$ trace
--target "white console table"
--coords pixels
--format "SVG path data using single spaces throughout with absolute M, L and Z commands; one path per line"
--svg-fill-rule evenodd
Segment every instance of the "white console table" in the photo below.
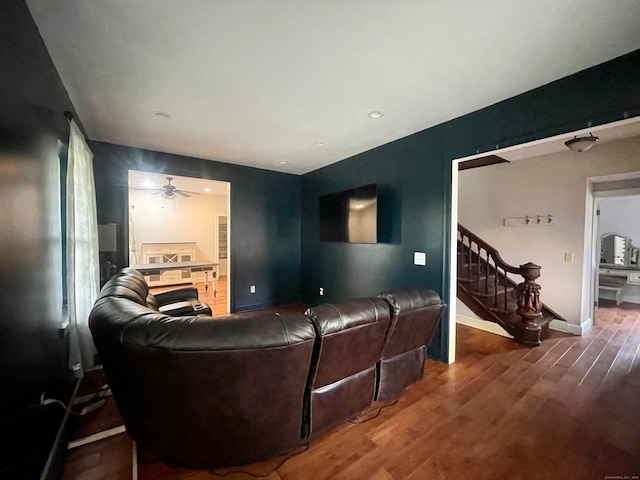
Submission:
M 607 277 L 614 277 L 625 283 L 640 285 L 640 268 L 620 267 L 610 266 L 602 267 L 602 265 L 599 269 L 599 275 Z
M 154 243 L 141 243 L 141 256 L 142 262 L 146 264 L 161 263 L 188 262 L 195 260 L 196 254 L 196 242 L 165 243 L 159 242 Z
M 216 294 L 216 282 L 218 275 L 218 263 L 214 263 L 206 261 L 188 261 L 184 262 L 167 262 L 157 263 L 135 264 L 131 265 L 131 267 L 141 272 L 150 286 L 174 285 L 188 283 L 192 283 L 196 275 L 200 274 L 204 274 L 204 278 L 205 284 L 208 284 L 210 273 L 212 282 L 214 297 Z
M 626 284 L 635 285 L 640 285 L 640 268 L 632 268 L 625 266 L 612 266 L 608 265 L 599 267 L 599 284 L 598 286 L 600 290 L 614 291 L 616 295 L 616 304 L 619 305 L 622 301 L 622 297 L 624 288 Z

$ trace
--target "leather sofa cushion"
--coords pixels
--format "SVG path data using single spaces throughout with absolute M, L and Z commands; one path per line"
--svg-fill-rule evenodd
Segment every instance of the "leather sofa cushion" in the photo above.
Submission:
M 378 297 L 386 299 L 389 303 L 393 311 L 397 314 L 408 310 L 435 305 L 441 305 L 442 301 L 438 293 L 431 289 L 423 288 L 425 289 L 393 289 L 380 293 Z
M 181 301 L 164 305 L 158 308 L 158 312 L 171 316 L 203 315 L 211 315 L 212 313 L 211 308 L 206 304 L 200 302 L 196 299 L 188 299 L 190 300 Z
M 220 350 L 257 349 L 285 346 L 310 340 L 315 338 L 315 332 L 311 324 L 307 321 L 302 313 L 292 312 L 279 314 L 275 313 L 263 313 L 248 317 L 237 318 L 232 316 L 224 317 L 195 316 L 171 317 L 159 313 L 146 315 L 135 318 L 126 326 L 122 333 L 122 342 L 127 345 L 188 351 L 201 350 Z
M 382 402 L 390 402 L 398 399 L 402 394 L 405 388 L 411 384 L 418 381 L 423 377 L 426 347 L 422 345 L 418 348 L 401 353 L 395 356 L 383 359 L 379 365 L 379 377 L 378 390 L 376 393 L 376 400 Z
M 318 331 L 320 346 L 316 368 L 312 375 L 312 389 L 333 383 L 368 368 L 376 363 L 380 356 L 383 343 L 390 320 L 389 306 L 384 300 L 376 298 L 349 299 L 336 304 L 324 304 L 308 309 L 305 315 L 313 321 Z
M 337 304 L 322 304 L 311 308 L 307 310 L 306 315 L 319 327 L 319 333 L 323 336 L 379 321 L 388 321 L 390 313 L 388 304 L 376 298 L 357 298 L 343 301 Z
M 446 305 L 441 300 L 438 294 L 430 289 L 396 289 L 381 293 L 379 296 L 386 299 L 392 307 L 391 323 L 383 352 L 383 357 L 387 358 L 419 347 L 423 345 L 428 346 L 432 339 Z

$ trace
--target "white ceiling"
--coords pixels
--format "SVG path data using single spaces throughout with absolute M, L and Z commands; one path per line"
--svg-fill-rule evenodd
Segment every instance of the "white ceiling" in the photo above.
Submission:
M 555 153 L 568 151 L 565 142 L 574 137 L 581 137 L 593 135 L 597 137 L 597 143 L 592 147 L 593 151 L 597 150 L 599 145 L 624 139 L 640 136 L 640 117 L 635 117 L 624 120 L 591 128 L 584 129 L 539 140 L 528 143 L 489 152 L 489 154 L 495 154 L 511 162 L 521 160 L 536 158 L 541 156 Z M 467 159 L 478 158 L 488 155 L 487 153 L 483 153 L 467 157 Z M 580 152 L 572 152 L 576 155 L 580 155 Z
M 305 173 L 481 108 L 640 48 L 640 0 L 486 0 L 482 1 L 388 0 L 313 1 L 309 0 L 99 0 L 25 0 L 90 139 L 299 174 Z M 383 118 L 371 119 L 367 113 L 377 110 L 385 112 Z M 170 113 L 170 119 L 156 117 L 157 111 Z

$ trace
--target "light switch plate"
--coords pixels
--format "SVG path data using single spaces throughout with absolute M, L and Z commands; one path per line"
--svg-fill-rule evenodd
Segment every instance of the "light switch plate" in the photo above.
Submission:
M 414 252 L 414 263 L 415 265 L 426 266 L 426 253 L 424 252 Z

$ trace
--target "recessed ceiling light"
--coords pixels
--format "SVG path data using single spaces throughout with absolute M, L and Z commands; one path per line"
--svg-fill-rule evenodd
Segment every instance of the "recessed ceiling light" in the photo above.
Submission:
M 287 161 L 279 161 L 278 163 L 282 165 L 284 165 L 288 163 Z
M 205 192 L 210 192 L 211 190 L 210 188 L 206 187 L 204 189 Z
M 320 147 L 325 145 L 324 142 L 318 141 L 316 141 L 315 143 L 315 147 L 316 146 Z
M 384 112 L 380 111 L 372 111 L 369 113 L 369 117 L 373 119 L 377 119 L 382 117 L 384 116 Z
M 166 119 L 172 118 L 171 117 L 171 115 L 165 112 L 161 111 L 156 111 L 154 115 L 159 118 Z
M 143 183 L 144 188 L 152 188 L 154 185 L 154 183 L 150 180 L 145 180 Z

